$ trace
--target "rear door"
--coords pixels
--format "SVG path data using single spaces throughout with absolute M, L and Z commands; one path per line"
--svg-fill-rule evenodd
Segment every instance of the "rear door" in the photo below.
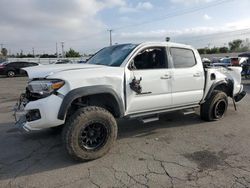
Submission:
M 151 47 L 145 48 L 141 50 L 136 54 L 131 62 L 130 61 L 129 67 L 126 71 L 126 93 L 127 113 L 131 114 L 162 109 L 168 108 L 172 105 L 171 86 L 171 72 L 168 68 L 168 64 L 166 52 L 166 47 L 155 46 L 157 47 Z M 142 90 L 141 93 L 138 93 L 131 87 L 131 83 L 133 83 L 133 79 L 140 80 L 141 78 L 140 85 Z
M 170 50 L 170 55 L 172 62 L 173 66 L 172 91 L 173 105 L 176 106 L 182 106 L 199 103 L 203 96 L 204 82 L 205 81 L 202 63 L 196 61 L 200 61 L 200 58 L 195 53 L 192 49 L 184 48 L 171 47 Z

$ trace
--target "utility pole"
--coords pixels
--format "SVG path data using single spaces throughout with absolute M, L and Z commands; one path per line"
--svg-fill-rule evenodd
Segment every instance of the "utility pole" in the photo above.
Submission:
M 34 48 L 33 46 L 32 49 L 33 57 L 35 57 L 35 53 Z
M 64 42 L 61 42 L 62 52 L 62 56 L 64 59 Z
M 56 41 L 56 55 L 58 59 L 58 45 Z
M 108 30 L 109 34 L 110 42 L 110 46 L 112 46 L 112 34 L 113 30 L 111 29 Z

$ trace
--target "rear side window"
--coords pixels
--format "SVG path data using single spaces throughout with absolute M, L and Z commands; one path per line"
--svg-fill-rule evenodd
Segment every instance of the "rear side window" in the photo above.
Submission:
M 39 64 L 35 63 L 28 63 L 27 66 L 37 66 Z
M 12 63 L 9 63 L 5 66 L 12 67 L 16 66 L 18 65 L 14 62 L 10 62 Z
M 173 63 L 175 68 L 186 68 L 194 66 L 196 64 L 196 60 L 193 51 L 189 49 L 175 48 L 171 48 L 170 51 L 171 55 L 173 59 Z

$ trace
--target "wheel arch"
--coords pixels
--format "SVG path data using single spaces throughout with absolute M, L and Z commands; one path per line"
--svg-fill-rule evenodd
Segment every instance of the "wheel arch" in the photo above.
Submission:
M 78 99 L 85 99 L 87 98 L 92 100 L 93 102 L 93 99 L 100 99 L 100 98 L 104 101 L 105 98 L 105 104 L 109 103 L 108 104 L 108 106 L 112 109 L 106 109 L 108 110 L 116 117 L 122 117 L 124 114 L 124 107 L 122 97 L 118 96 L 114 89 L 110 86 L 106 85 L 97 85 L 95 86 L 90 86 L 78 88 L 71 91 L 65 96 L 62 103 L 58 113 L 58 119 L 63 120 L 65 119 L 69 109 L 72 104 Z
M 229 79 L 224 79 L 226 80 L 222 80 L 217 82 L 213 84 L 212 85 L 209 90 L 206 97 L 205 96 L 205 101 L 209 99 L 211 96 L 213 91 L 216 90 L 222 91 L 226 93 L 228 97 L 233 97 L 234 84 L 233 80 Z

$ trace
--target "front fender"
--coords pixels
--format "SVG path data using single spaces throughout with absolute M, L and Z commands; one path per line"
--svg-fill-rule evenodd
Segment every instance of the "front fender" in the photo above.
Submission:
M 86 96 L 97 94 L 110 94 L 114 97 L 116 105 L 118 106 L 118 111 L 119 117 L 123 116 L 124 114 L 124 107 L 123 102 L 121 98 L 115 91 L 111 86 L 105 85 L 97 85 L 95 86 L 90 86 L 78 88 L 71 91 L 65 96 L 62 103 L 58 113 L 58 119 L 63 120 L 64 120 L 67 112 L 70 106 L 75 99 Z

